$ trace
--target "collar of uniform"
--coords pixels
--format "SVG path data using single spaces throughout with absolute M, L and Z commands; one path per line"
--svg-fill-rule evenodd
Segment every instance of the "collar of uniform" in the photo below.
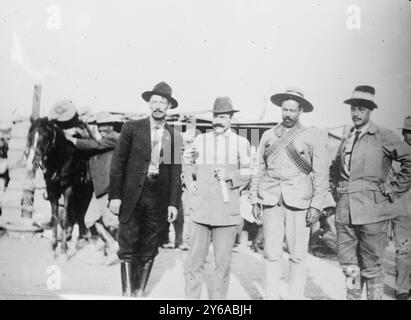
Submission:
M 275 127 L 274 128 L 275 133 L 278 137 L 282 137 L 282 135 L 286 132 L 286 128 L 281 123 Z M 295 125 L 294 127 L 288 129 L 292 129 L 294 128 L 298 129 L 302 127 L 302 126 L 299 120 Z
M 373 122 L 369 121 L 369 122 L 365 127 L 361 128 L 360 132 L 361 132 L 360 136 L 366 134 L 364 133 L 375 134 L 377 128 L 375 124 Z M 355 127 L 352 127 L 350 131 L 351 132 L 350 137 L 352 134 L 352 133 L 356 131 Z
M 156 127 L 158 127 L 160 129 L 164 128 L 165 126 L 166 121 L 165 121 L 161 124 L 158 126 L 154 119 L 153 120 L 152 116 L 149 116 L 150 124 L 150 126 L 151 130 L 155 128 Z

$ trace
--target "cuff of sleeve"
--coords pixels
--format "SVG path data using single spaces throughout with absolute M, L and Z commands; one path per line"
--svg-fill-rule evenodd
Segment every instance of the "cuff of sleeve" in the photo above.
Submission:
M 324 210 L 323 209 L 323 201 L 318 199 L 313 199 L 311 202 L 310 207 L 314 208 L 320 211 Z

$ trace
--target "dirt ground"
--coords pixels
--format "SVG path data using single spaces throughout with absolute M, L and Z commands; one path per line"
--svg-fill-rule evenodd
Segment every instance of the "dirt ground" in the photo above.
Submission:
M 94 245 L 85 245 L 82 249 L 75 251 L 67 262 L 61 262 L 55 259 L 49 248 L 49 240 L 38 234 L 13 233 L 7 234 L 3 232 L 0 238 L 0 299 L 121 299 L 120 270 L 119 263 L 108 267 L 101 264 L 96 264 L 104 258 L 103 253 Z M 184 299 L 184 282 L 183 269 L 186 252 L 174 249 L 160 249 L 160 253 L 155 261 L 147 290 L 149 299 Z M 233 252 L 233 258 L 230 282 L 229 299 L 262 299 L 264 283 L 263 274 L 263 260 L 261 254 L 254 253 L 245 245 L 240 246 L 237 252 Z M 307 299 L 314 300 L 344 299 L 344 280 L 337 261 L 333 258 L 320 258 L 310 255 L 308 261 L 309 270 L 305 294 Z M 391 245 L 387 251 L 385 299 L 393 299 L 394 289 L 394 280 L 393 249 Z M 212 251 L 209 253 L 206 269 L 208 274 L 204 288 L 202 298 L 207 300 L 212 281 L 210 274 L 213 261 Z M 281 287 L 282 293 L 286 293 L 287 262 L 285 253 L 283 263 L 284 272 Z

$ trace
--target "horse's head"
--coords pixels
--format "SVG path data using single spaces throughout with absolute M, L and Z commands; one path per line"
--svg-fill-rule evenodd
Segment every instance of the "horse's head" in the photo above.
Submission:
M 33 121 L 29 130 L 27 140 L 28 155 L 27 158 L 27 170 L 30 172 L 36 169 L 47 156 L 49 152 L 54 146 L 56 139 L 57 133 L 55 124 L 46 117 L 42 118 L 39 118 Z

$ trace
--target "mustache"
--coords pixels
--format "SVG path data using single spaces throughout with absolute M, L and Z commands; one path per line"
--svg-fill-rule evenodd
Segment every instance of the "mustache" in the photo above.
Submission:
M 282 119 L 284 120 L 282 121 L 288 121 L 286 120 L 293 121 L 291 118 L 287 117 L 286 117 Z
M 217 123 L 213 123 L 213 127 L 215 128 L 219 127 L 223 128 L 224 126 L 221 124 Z

